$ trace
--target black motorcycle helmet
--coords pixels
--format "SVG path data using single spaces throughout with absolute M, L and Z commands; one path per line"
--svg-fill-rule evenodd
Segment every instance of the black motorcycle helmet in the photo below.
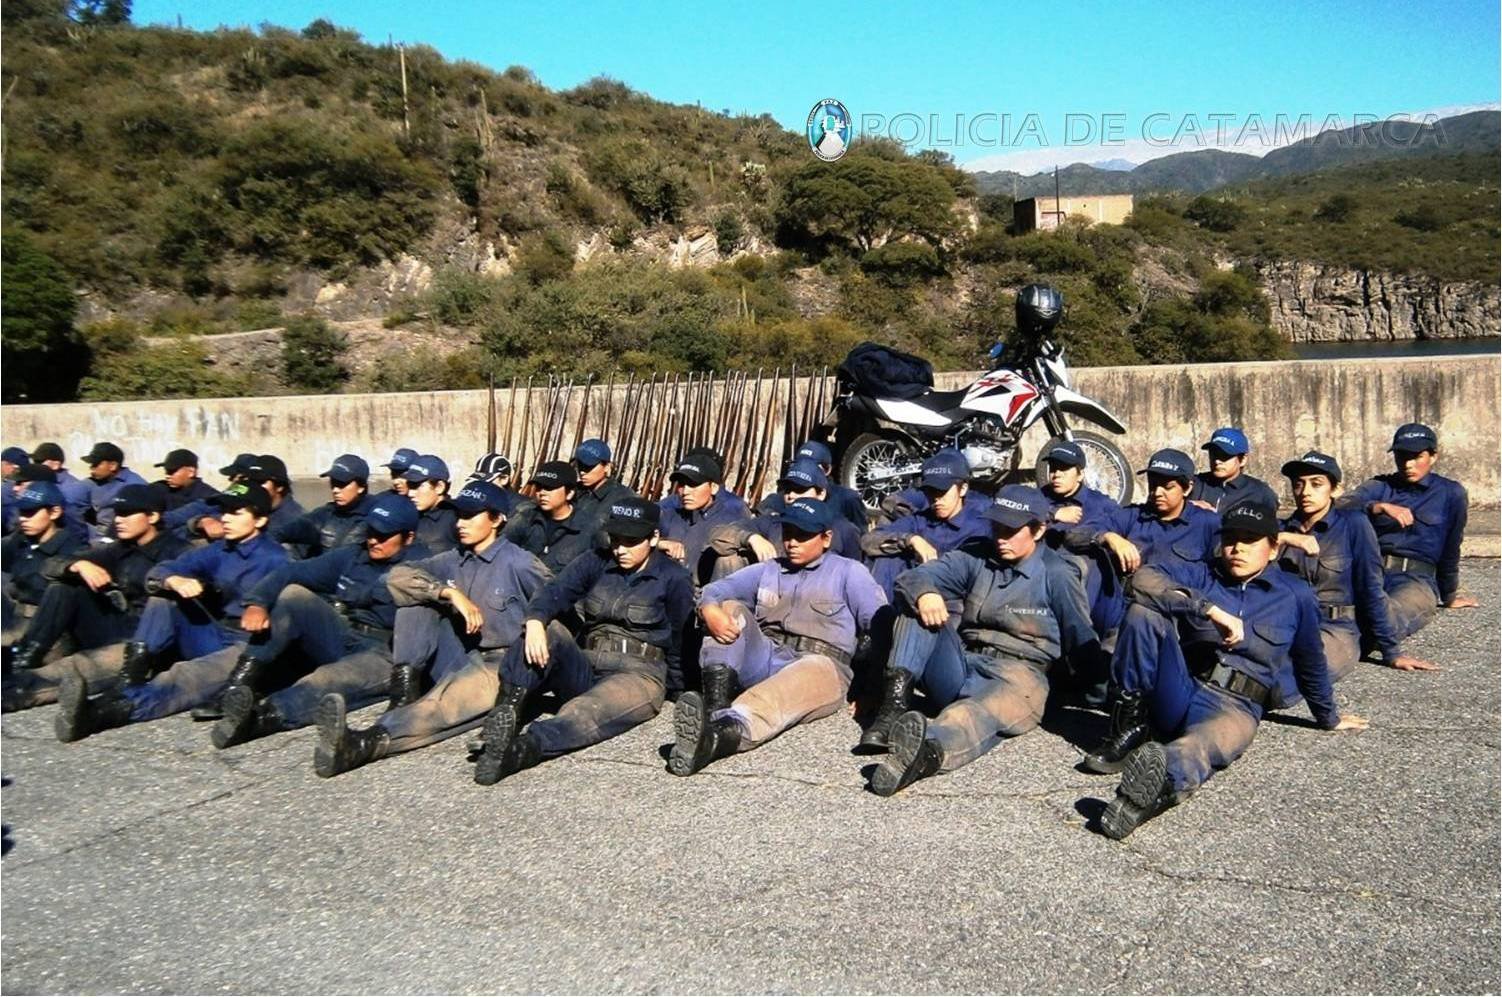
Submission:
M 1039 338 L 1048 334 L 1061 320 L 1064 308 L 1063 298 L 1059 292 L 1051 286 L 1040 284 L 1028 284 L 1017 293 L 1015 305 L 1017 331 L 1027 338 Z

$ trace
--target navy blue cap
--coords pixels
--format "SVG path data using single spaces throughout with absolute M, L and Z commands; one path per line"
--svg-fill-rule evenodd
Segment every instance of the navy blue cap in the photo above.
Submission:
M 486 481 L 470 481 L 449 501 L 461 517 L 469 517 L 483 511 L 497 512 L 504 514 L 508 504 L 502 490 L 498 486 Z
M 1276 512 L 1273 508 L 1254 500 L 1248 500 L 1234 505 L 1221 515 L 1221 534 L 1240 533 L 1275 539 L 1278 535 L 1280 527 Z
M 241 509 L 249 509 L 259 517 L 269 515 L 271 508 L 270 496 L 264 488 L 257 485 L 233 484 L 217 495 L 211 497 L 207 500 L 210 505 L 216 506 L 226 511 Z
M 832 466 L 833 462 L 832 454 L 828 446 L 822 442 L 810 440 L 800 445 L 795 455 L 795 459 L 807 459 L 819 464 Z
M 799 498 L 784 506 L 781 516 L 781 520 L 785 527 L 790 526 L 807 533 L 820 533 L 829 529 L 833 520 L 833 514 L 826 502 L 810 498 Z
M 347 484 L 352 481 L 366 481 L 369 476 L 369 467 L 366 461 L 357 455 L 351 454 L 345 454 L 337 457 L 328 470 L 321 473 L 318 477 L 326 477 L 339 484 Z
M 513 473 L 513 466 L 510 460 L 501 454 L 492 452 L 484 455 L 478 459 L 469 478 L 487 480 L 494 477 Z
M 1246 436 L 1240 429 L 1233 427 L 1223 427 L 1215 430 L 1212 434 L 1210 440 L 1201 446 L 1202 451 L 1217 450 L 1233 456 L 1242 456 L 1248 454 L 1250 450 L 1250 445 Z
M 1044 458 L 1047 462 L 1060 465 L 1084 468 L 1087 463 L 1085 452 L 1079 444 L 1071 441 L 1059 441 L 1049 448 L 1044 454 Z
M 708 481 L 719 481 L 723 473 L 720 465 L 708 452 L 685 457 L 674 470 L 670 476 L 670 480 L 682 480 L 692 485 L 700 485 Z
M 43 481 L 32 481 L 16 497 L 17 506 L 22 513 L 31 513 L 42 508 L 60 507 L 65 504 L 61 490 L 54 483 Z
M 1153 453 L 1146 467 L 1138 471 L 1139 474 L 1151 474 L 1188 481 L 1194 479 L 1195 467 L 1191 458 L 1180 450 L 1165 448 Z
M 384 536 L 415 531 L 419 522 L 419 513 L 416 507 L 408 497 L 391 492 L 386 492 L 374 499 L 365 516 L 365 522 L 368 530 L 372 533 Z
M 947 491 L 951 486 L 968 480 L 971 472 L 968 463 L 960 452 L 950 449 L 945 449 L 933 454 L 922 463 L 921 474 L 921 487 Z
M 1415 453 L 1437 449 L 1437 437 L 1433 429 L 1423 424 L 1411 423 L 1399 427 L 1394 436 L 1389 451 Z
M 124 463 L 124 454 L 120 447 L 108 441 L 95 443 L 90 452 L 83 457 L 82 461 L 92 466 L 105 461 Z
M 1299 458 L 1285 462 L 1282 466 L 1281 473 L 1291 479 L 1306 475 L 1316 474 L 1325 475 L 1332 483 L 1338 483 L 1343 476 L 1338 463 L 1334 457 L 1311 449 Z
M 406 471 L 412 461 L 418 458 L 419 454 L 411 448 L 402 447 L 396 450 L 389 461 L 381 465 L 399 474 Z
M 257 460 L 257 455 L 250 453 L 241 453 L 236 455 L 231 463 L 219 469 L 220 474 L 230 477 L 247 475 Z
M 611 504 L 603 526 L 608 535 L 640 540 L 649 537 L 658 529 L 661 508 L 655 503 L 636 496 L 629 496 Z
M 1049 517 L 1049 503 L 1037 488 L 1021 485 L 1007 485 L 996 494 L 994 502 L 983 514 L 986 519 L 1014 530 L 1033 522 L 1046 522 Z
M 14 446 L 4 448 L 3 453 L 0 453 L 0 459 L 7 463 L 18 464 L 25 464 L 30 462 L 30 456 L 23 448 Z
M 528 481 L 541 489 L 548 490 L 560 488 L 577 488 L 578 484 L 577 472 L 571 464 L 565 461 L 549 461 L 539 465 Z
M 574 456 L 574 461 L 580 469 L 589 469 L 612 460 L 612 453 L 607 443 L 599 438 L 584 440 L 576 450 Z
M 411 483 L 420 483 L 426 481 L 450 481 L 450 472 L 445 462 L 435 455 L 425 454 L 417 456 L 410 460 L 401 477 Z
M 119 490 L 111 500 L 110 504 L 116 515 L 122 516 L 146 512 L 164 513 L 166 504 L 165 495 L 160 488 L 148 485 L 127 485 Z
M 803 458 L 791 462 L 784 471 L 779 480 L 779 486 L 792 486 L 794 490 L 802 491 L 812 488 L 827 490 L 829 483 L 826 475 L 814 460 Z

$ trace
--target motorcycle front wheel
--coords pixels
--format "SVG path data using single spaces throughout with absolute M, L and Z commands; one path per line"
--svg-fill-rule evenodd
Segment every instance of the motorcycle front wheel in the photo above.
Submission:
M 921 473 L 922 452 L 907 439 L 876 433 L 863 433 L 855 438 L 845 451 L 839 467 L 839 481 L 857 492 L 868 509 L 877 510 L 885 497 L 910 486 L 917 486 Z
M 1083 477 L 1083 484 L 1102 493 L 1124 506 L 1132 500 L 1135 477 L 1125 456 L 1110 438 L 1088 431 L 1074 431 L 1072 440 L 1083 449 L 1087 461 Z M 1043 446 L 1036 462 L 1035 473 L 1039 487 L 1046 485 L 1048 480 L 1047 463 L 1043 456 L 1054 444 L 1063 442 L 1063 437 L 1055 437 Z

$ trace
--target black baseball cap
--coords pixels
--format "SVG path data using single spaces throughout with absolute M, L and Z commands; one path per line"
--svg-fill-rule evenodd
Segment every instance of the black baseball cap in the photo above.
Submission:
M 105 461 L 124 462 L 124 454 L 120 447 L 110 442 L 103 441 L 95 443 L 90 452 L 81 459 L 86 463 L 92 466 Z
M 1280 526 L 1275 509 L 1256 501 L 1246 501 L 1234 505 L 1221 515 L 1221 535 L 1234 533 L 1276 539 L 1280 530 Z
M 709 482 L 719 482 L 723 474 L 720 464 L 708 453 L 701 453 L 691 456 L 686 455 L 670 475 L 670 481 L 682 480 L 691 485 L 696 486 Z
M 29 463 L 21 466 L 15 474 L 13 480 L 17 482 L 44 482 L 55 483 L 57 479 L 56 473 L 52 468 L 40 463 Z
M 487 511 L 505 514 L 507 504 L 505 493 L 497 486 L 487 481 L 475 480 L 469 482 L 455 495 L 449 501 L 460 517 L 469 517 L 483 511 Z
M 500 453 L 491 452 L 484 455 L 478 459 L 470 476 L 471 479 L 482 479 L 487 480 L 497 476 L 513 474 L 513 467 L 511 461 Z
M 207 499 L 208 503 L 226 511 L 248 509 L 258 516 L 268 516 L 271 511 L 271 498 L 264 488 L 239 484 L 229 486 L 225 491 Z
M 660 507 L 655 503 L 632 495 L 612 504 L 603 527 L 607 534 L 640 541 L 650 536 L 659 526 Z
M 169 474 L 184 467 L 199 468 L 199 458 L 193 451 L 185 449 L 174 449 L 167 454 L 163 461 L 154 466 L 163 468 Z
M 5 462 L 20 465 L 30 462 L 30 456 L 22 447 L 13 446 L 4 448 L 3 453 L 0 453 L 0 459 Z
M 121 516 L 139 513 L 165 512 L 165 497 L 159 488 L 149 485 L 127 485 L 119 490 L 110 502 L 111 507 L 117 515 Z
M 269 480 L 287 484 L 289 480 L 286 465 L 279 457 L 269 454 L 255 456 L 253 462 L 246 467 L 245 475 L 256 482 Z
M 1395 452 L 1418 453 L 1437 450 L 1437 435 L 1433 429 L 1423 424 L 1411 423 L 1398 427 L 1389 450 Z
M 49 460 L 65 461 L 64 452 L 58 443 L 52 442 L 45 442 L 38 445 L 31 454 L 32 460 L 39 463 Z
M 257 455 L 248 452 L 237 454 L 231 463 L 219 469 L 219 473 L 228 477 L 236 477 L 248 475 L 252 466 L 257 462 Z
M 1334 457 L 1311 449 L 1299 458 L 1285 462 L 1282 466 L 1281 473 L 1291 479 L 1306 475 L 1317 474 L 1326 476 L 1333 485 L 1341 480 L 1342 474 L 1339 464 Z
M 328 470 L 318 476 L 329 478 L 334 484 L 345 485 L 353 481 L 366 481 L 369 476 L 369 468 L 367 462 L 356 454 L 344 454 L 335 459 Z
M 566 461 L 549 461 L 538 466 L 528 481 L 541 489 L 548 490 L 560 488 L 577 488 L 578 484 L 577 472 L 573 465 Z

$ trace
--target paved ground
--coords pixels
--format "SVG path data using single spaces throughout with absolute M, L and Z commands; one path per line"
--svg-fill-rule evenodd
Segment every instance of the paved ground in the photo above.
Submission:
M 1462 579 L 1487 608 L 1445 614 L 1409 647 L 1446 665 L 1443 673 L 1408 676 L 1365 665 L 1337 690 L 1342 707 L 1371 717 L 1370 732 L 1332 736 L 1289 722 L 1266 724 L 1248 755 L 1186 803 L 1118 845 L 1086 829 L 1115 782 L 1076 771 L 1080 744 L 1094 741 L 1105 720 L 1069 709 L 966 769 L 884 801 L 864 792 L 854 726 L 842 718 L 822 721 L 686 781 L 667 776 L 657 751 L 671 738 L 667 715 L 617 741 L 541 766 L 488 791 L 472 785 L 461 742 L 448 742 L 325 782 L 311 772 L 312 730 L 216 753 L 203 728 L 180 716 L 62 746 L 52 738 L 52 706 L 3 719 L 4 815 L 17 844 L 3 862 L 2 988 L 7 992 L 971 992 L 1494 992 L 1499 989 L 1498 562 L 1467 561 Z

